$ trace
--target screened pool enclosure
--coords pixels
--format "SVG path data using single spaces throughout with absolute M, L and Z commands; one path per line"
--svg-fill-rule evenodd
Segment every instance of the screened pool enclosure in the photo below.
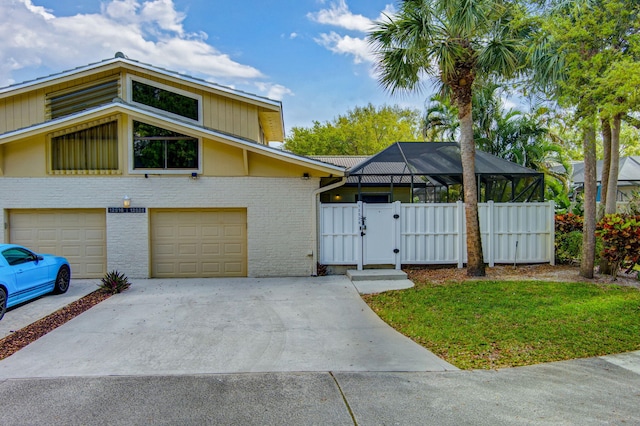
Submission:
M 397 142 L 379 153 L 362 161 L 348 169 L 349 176 L 346 185 L 325 194 L 321 202 L 352 202 L 359 201 L 384 203 L 396 201 L 409 202 L 454 202 L 463 199 L 462 176 L 462 167 L 459 144 L 454 142 Z M 479 202 L 533 202 L 544 201 L 544 174 L 481 151 L 476 149 L 475 166 L 477 183 L 479 190 Z

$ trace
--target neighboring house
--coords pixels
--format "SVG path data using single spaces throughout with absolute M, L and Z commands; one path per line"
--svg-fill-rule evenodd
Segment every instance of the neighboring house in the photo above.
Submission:
M 452 142 L 396 142 L 374 156 L 313 156 L 317 160 L 346 167 L 349 175 L 345 185 L 321 194 L 321 201 L 327 203 L 350 203 L 360 201 L 372 203 L 388 203 L 399 200 L 404 203 L 419 202 L 454 202 L 462 198 L 462 167 L 459 144 Z M 477 150 L 475 163 L 477 180 L 479 187 L 479 201 L 511 202 L 544 201 L 544 174 L 508 161 L 488 153 Z
M 321 178 L 344 177 L 344 168 L 268 147 L 270 141 L 283 141 L 284 135 L 281 103 L 131 60 L 118 53 L 115 58 L 0 89 L 0 218 L 4 231 L 0 242 L 20 243 L 38 251 L 67 256 L 75 278 L 99 278 L 108 270 L 118 270 L 132 277 L 203 277 L 312 275 L 316 267 L 316 202 Z
M 619 163 L 618 184 L 616 197 L 617 201 L 629 201 L 632 196 L 632 192 L 640 190 L 640 156 L 621 157 Z M 584 185 L 584 162 L 572 162 L 573 172 L 571 179 L 577 192 L 582 192 Z M 600 188 L 602 180 L 602 172 L 603 160 L 597 161 L 597 182 L 598 186 L 597 201 L 600 201 Z

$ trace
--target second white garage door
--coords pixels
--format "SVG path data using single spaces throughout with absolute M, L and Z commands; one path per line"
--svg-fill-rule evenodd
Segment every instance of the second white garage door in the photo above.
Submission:
M 156 277 L 247 277 L 247 218 L 246 209 L 155 209 L 151 212 L 151 259 L 152 267 L 151 276 Z

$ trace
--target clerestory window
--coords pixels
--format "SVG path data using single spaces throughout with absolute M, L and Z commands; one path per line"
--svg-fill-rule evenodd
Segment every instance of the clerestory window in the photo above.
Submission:
M 185 118 L 200 123 L 201 121 L 201 96 L 145 79 L 130 78 L 130 98 L 133 103 L 159 110 L 174 116 L 181 118 Z

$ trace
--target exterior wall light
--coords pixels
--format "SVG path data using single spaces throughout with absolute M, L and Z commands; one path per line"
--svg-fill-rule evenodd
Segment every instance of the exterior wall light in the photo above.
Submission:
M 123 198 L 123 207 L 125 208 L 129 208 L 131 205 L 131 198 L 129 196 L 125 195 Z
M 197 172 L 192 172 L 191 175 L 191 179 L 195 180 L 198 179 L 198 175 Z
M 309 180 L 310 178 L 310 174 L 306 172 L 304 173 L 303 174 L 301 179 L 304 180 Z

